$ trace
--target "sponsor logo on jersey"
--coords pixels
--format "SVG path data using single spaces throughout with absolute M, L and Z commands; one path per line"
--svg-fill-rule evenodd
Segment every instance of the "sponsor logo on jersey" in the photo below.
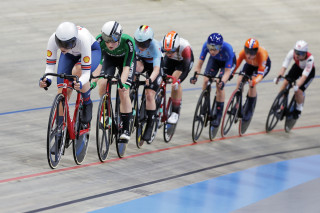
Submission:
M 47 50 L 47 57 L 51 57 L 52 56 L 52 52 L 49 50 Z
M 83 59 L 84 62 L 87 63 L 90 61 L 90 57 L 89 56 L 85 56 Z

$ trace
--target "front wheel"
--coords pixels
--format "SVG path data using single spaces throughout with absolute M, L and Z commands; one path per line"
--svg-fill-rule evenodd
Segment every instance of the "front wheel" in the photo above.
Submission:
M 221 136 L 224 137 L 227 135 L 231 128 L 233 124 L 234 123 L 236 122 L 238 118 L 237 116 L 240 106 L 240 98 L 239 96 L 241 95 L 239 91 L 237 90 L 235 90 L 232 94 L 229 100 L 224 113 L 221 126 Z
M 110 103 L 109 105 L 109 100 L 107 99 L 107 95 L 104 95 L 100 101 L 97 114 L 96 129 L 96 137 L 97 153 L 100 161 L 103 162 L 107 159 L 109 153 L 110 145 L 112 141 L 112 108 Z
M 85 159 L 88 147 L 90 130 L 90 124 L 83 124 L 81 121 L 81 116 L 80 116 L 83 109 L 83 105 L 82 102 L 81 102 L 78 110 L 75 125 L 75 129 L 76 137 L 73 144 L 73 154 L 76 164 L 80 165 L 84 160 Z
M 164 139 L 164 141 L 168 143 L 172 138 L 175 132 L 175 131 L 177 124 L 178 123 L 172 124 L 167 122 L 167 120 L 166 121 L 164 123 L 163 133 Z M 168 119 L 170 116 L 172 112 L 172 100 L 170 97 L 168 103 L 166 110 L 167 112 L 167 119 Z
M 270 109 L 267 117 L 266 126 L 266 132 L 268 132 L 272 131 L 277 124 L 279 120 L 281 120 L 284 113 L 284 109 L 286 108 L 287 103 L 286 98 L 284 95 L 284 91 L 281 91 L 276 97 Z
M 143 146 L 144 142 L 142 139 L 143 134 L 146 128 L 147 117 L 146 110 L 146 102 L 144 94 L 143 93 L 141 104 L 140 102 L 140 107 L 138 111 L 137 117 L 138 121 L 137 119 L 136 139 L 136 145 L 139 149 Z
M 53 169 L 55 169 L 58 165 L 63 154 L 64 150 L 64 146 L 66 141 L 67 129 L 67 112 L 65 106 L 65 98 L 62 94 L 58 94 L 54 100 L 51 110 L 49 119 L 48 123 L 47 136 L 47 158 L 49 166 Z
M 240 120 L 239 125 L 239 135 L 242 136 L 247 130 L 250 124 L 253 117 L 253 115 L 254 113 L 257 100 L 257 98 L 253 104 L 252 113 L 252 114 L 249 120 L 245 121 L 244 122 L 243 118 Z M 249 107 L 248 104 L 248 98 L 247 98 L 243 107 L 243 112 L 247 112 L 246 108 Z
M 209 130 L 209 137 L 212 142 L 216 136 L 217 132 L 218 132 L 219 126 L 216 127 L 211 125 L 211 121 L 210 123 Z M 217 106 L 216 97 L 214 99 L 214 103 L 213 103 L 211 112 L 213 116 L 212 115 L 212 119 L 216 117 L 217 110 Z
M 192 136 L 193 142 L 197 142 L 202 132 L 204 126 L 208 118 L 208 105 L 206 99 L 209 94 L 205 89 L 201 94 L 198 100 L 198 103 L 197 103 L 194 115 L 192 129 Z

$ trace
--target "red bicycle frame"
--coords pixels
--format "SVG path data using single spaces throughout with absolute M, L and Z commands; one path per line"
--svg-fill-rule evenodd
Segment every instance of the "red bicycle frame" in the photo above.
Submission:
M 163 112 L 161 119 L 161 122 L 165 122 L 168 118 L 168 113 L 169 107 L 171 103 L 171 97 L 170 97 L 168 102 L 166 105 L 166 90 L 167 80 L 171 79 L 172 80 L 172 84 L 179 83 L 174 76 L 169 75 L 165 75 L 164 80 L 161 82 L 160 87 L 161 88 L 163 93 L 162 98 L 163 98 L 163 102 L 161 102 L 160 108 L 162 108 Z

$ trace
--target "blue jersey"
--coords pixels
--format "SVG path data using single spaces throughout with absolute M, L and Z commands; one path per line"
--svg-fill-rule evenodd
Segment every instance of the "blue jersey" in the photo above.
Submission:
M 216 56 L 210 56 L 217 60 L 224 61 L 225 61 L 225 68 L 232 68 L 233 66 L 233 59 L 235 55 L 233 51 L 233 50 L 232 46 L 228 43 L 227 42 L 223 42 L 222 47 L 221 45 L 221 49 L 219 52 Z M 207 47 L 207 40 L 203 45 L 202 50 L 200 55 L 200 59 L 204 61 L 209 50 Z
M 150 45 L 146 50 L 142 51 L 141 51 L 136 44 L 136 47 L 135 45 L 136 53 L 139 57 L 143 58 L 144 61 L 148 63 L 153 63 L 153 66 L 160 66 L 162 54 L 161 50 L 161 46 L 160 42 L 154 39 L 153 39 L 150 44 Z

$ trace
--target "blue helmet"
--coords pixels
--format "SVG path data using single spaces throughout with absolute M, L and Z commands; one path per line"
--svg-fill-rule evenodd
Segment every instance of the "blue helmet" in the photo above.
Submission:
M 207 45 L 209 49 L 215 49 L 220 50 L 221 47 L 223 43 L 223 38 L 221 34 L 217 33 L 214 33 L 210 35 L 207 40 Z M 210 47 L 212 48 L 209 48 Z
M 134 36 L 135 43 L 139 46 L 138 47 L 144 48 L 148 48 L 149 47 L 152 40 L 154 36 L 154 34 L 152 28 L 146 25 L 142 25 L 135 31 Z

